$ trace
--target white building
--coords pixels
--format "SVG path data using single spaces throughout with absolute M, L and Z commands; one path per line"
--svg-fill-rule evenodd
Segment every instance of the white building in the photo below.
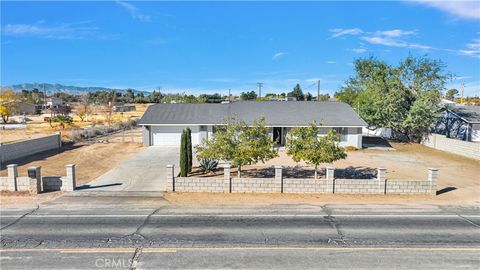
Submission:
M 270 129 L 271 137 L 281 145 L 285 144 L 287 134 L 292 127 L 303 126 L 308 126 L 315 120 L 321 127 L 321 133 L 325 134 L 329 129 L 335 129 L 340 135 L 340 145 L 362 148 L 362 127 L 368 126 L 347 103 L 331 102 L 296 101 L 280 102 L 268 101 L 264 102 L 256 101 L 248 101 L 222 104 L 156 104 L 149 107 L 142 117 L 139 123 L 143 130 L 143 141 L 145 146 L 159 145 L 166 146 L 179 146 L 182 130 L 188 127 L 192 130 L 192 144 L 196 145 L 214 135 L 216 126 L 223 125 L 226 119 L 234 117 L 238 120 L 242 120 L 249 124 L 260 117 L 264 117 L 266 124 Z

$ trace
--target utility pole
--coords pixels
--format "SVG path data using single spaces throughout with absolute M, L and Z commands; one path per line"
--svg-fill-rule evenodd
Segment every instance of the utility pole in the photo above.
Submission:
M 461 88 L 461 104 L 463 104 L 464 100 L 464 82 L 462 79 Z
M 43 83 L 43 95 L 44 99 L 43 106 L 44 113 L 48 112 L 47 111 L 47 99 L 46 94 L 45 83 Z
M 231 102 L 231 89 L 229 89 L 228 92 L 228 102 Z
M 260 82 L 257 83 L 259 93 L 258 97 L 259 96 L 260 99 L 261 97 L 261 90 L 263 86 L 264 83 Z
M 317 82 L 317 102 L 320 102 L 320 78 Z

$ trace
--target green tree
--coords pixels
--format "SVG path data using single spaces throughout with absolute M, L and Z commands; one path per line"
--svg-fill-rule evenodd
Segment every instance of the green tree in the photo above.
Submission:
M 190 128 L 186 128 L 186 143 L 187 161 L 187 172 L 190 173 L 191 173 L 192 169 L 192 162 L 193 164 L 192 155 L 192 145 L 191 134 L 191 130 Z
M 241 100 L 255 100 L 257 97 L 257 95 L 255 91 L 251 91 L 247 92 L 241 92 L 240 97 Z
M 330 129 L 325 136 L 320 135 L 320 131 L 315 121 L 307 127 L 298 127 L 292 128 L 286 143 L 287 153 L 296 162 L 303 160 L 306 162 L 315 166 L 315 179 L 317 179 L 317 175 L 318 165 L 321 163 L 331 163 L 340 159 L 345 159 L 347 155 L 342 147 L 338 146 L 339 137 L 332 128 Z
M 419 141 L 419 137 L 429 135 L 425 131 L 426 122 L 414 121 L 413 109 L 418 110 L 420 106 L 425 109 L 432 109 L 431 115 L 435 115 L 437 106 L 440 100 L 440 94 L 443 90 L 446 80 L 452 76 L 444 71 L 445 65 L 440 61 L 430 59 L 426 57 L 416 57 L 410 56 L 400 62 L 396 67 L 371 57 L 366 59 L 359 59 L 355 61 L 355 75 L 347 80 L 345 86 L 334 96 L 340 101 L 350 104 L 368 124 L 370 129 L 382 127 L 392 128 L 394 135 L 401 134 L 401 138 L 407 138 L 412 141 Z M 427 116 L 426 120 L 432 125 L 435 119 Z M 414 107 L 415 103 L 419 98 L 423 100 Z M 428 98 L 424 97 L 425 93 L 429 93 Z
M 182 177 L 186 177 L 188 174 L 188 164 L 187 145 L 187 134 L 186 130 L 183 130 L 181 137 L 180 152 L 180 176 Z
M 313 97 L 311 93 L 309 92 L 307 92 L 304 97 L 305 100 L 308 101 L 312 101 L 313 99 Z
M 302 90 L 299 84 L 296 84 L 292 91 L 287 94 L 288 97 L 295 97 L 297 101 L 303 101 L 304 99 L 304 95 Z
M 451 88 L 453 89 L 450 89 L 446 92 L 445 97 L 447 99 L 453 101 L 455 100 L 455 96 L 458 95 L 459 91 L 457 89 Z
M 234 166 L 238 166 L 238 177 L 241 177 L 241 166 L 248 164 L 255 164 L 259 162 L 264 162 L 278 155 L 277 151 L 274 148 L 275 143 L 272 139 L 265 124 L 264 118 L 254 120 L 253 124 L 249 126 L 243 121 L 238 121 L 233 118 L 226 121 L 223 126 L 217 127 L 217 131 L 212 139 L 203 141 L 200 145 L 196 146 L 197 158 L 201 159 L 206 158 L 214 160 L 223 160 L 232 162 Z
M 423 139 L 429 135 L 431 126 L 436 120 L 438 116 L 437 112 L 439 109 L 438 101 L 439 97 L 439 93 L 435 91 L 428 92 L 422 93 L 420 97 L 413 103 L 403 124 L 405 130 L 404 134 L 407 134 L 409 140 L 419 143 L 421 143 Z

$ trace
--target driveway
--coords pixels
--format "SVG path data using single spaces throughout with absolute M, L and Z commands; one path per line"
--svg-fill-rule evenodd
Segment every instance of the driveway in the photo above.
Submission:
M 117 191 L 164 191 L 166 180 L 166 165 L 171 164 L 175 165 L 175 174 L 179 167 L 179 148 L 175 147 L 157 147 L 153 146 L 142 149 L 138 154 L 99 177 L 90 182 L 86 185 L 80 187 L 80 190 Z

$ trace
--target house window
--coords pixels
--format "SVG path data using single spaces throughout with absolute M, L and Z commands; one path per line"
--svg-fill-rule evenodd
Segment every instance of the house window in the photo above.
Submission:
M 205 126 L 201 125 L 200 127 L 200 131 L 207 131 L 207 126 Z
M 349 128 L 334 128 L 335 131 L 339 136 L 340 141 L 343 142 L 347 141 L 348 129 Z

